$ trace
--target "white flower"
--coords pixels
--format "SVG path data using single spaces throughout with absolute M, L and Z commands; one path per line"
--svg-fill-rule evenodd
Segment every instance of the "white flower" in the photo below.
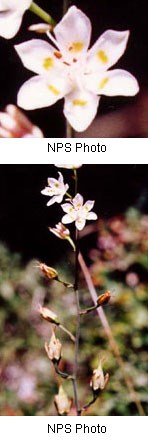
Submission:
M 21 25 L 22 20 L 24 12 L 29 8 L 32 2 L 32 0 L 0 0 L 0 36 L 5 37 L 3 38 L 9 39 L 15 36 L 15 35 L 18 31 Z
M 83 164 L 79 164 L 75 163 L 76 164 L 55 164 L 56 167 L 70 169 L 76 169 L 81 167 L 82 165 Z
M 62 173 L 58 172 L 59 176 L 59 178 L 58 180 L 54 178 L 48 178 L 48 187 L 45 187 L 45 189 L 41 191 L 41 193 L 47 196 L 52 196 L 52 197 L 47 204 L 49 206 L 55 203 L 55 202 L 60 203 L 62 202 L 63 198 L 69 187 L 68 184 L 64 184 Z
M 58 100 L 65 97 L 64 112 L 65 116 L 73 128 L 78 131 L 83 131 L 89 126 L 96 115 L 100 97 L 100 95 L 107 95 L 112 96 L 120 95 L 131 96 L 136 94 L 139 89 L 137 81 L 131 74 L 124 70 L 117 69 L 113 70 L 108 70 L 124 53 L 129 35 L 129 31 L 120 32 L 111 30 L 106 31 L 88 51 L 91 35 L 91 23 L 88 17 L 80 10 L 73 5 L 54 29 L 55 39 L 49 32 L 48 35 L 53 42 L 55 46 L 39 39 L 34 39 L 16 46 L 16 50 L 22 61 L 25 67 L 37 74 L 37 75 L 25 82 L 18 92 L 18 104 L 25 109 L 31 109 L 40 108 L 52 105 Z
M 83 196 L 78 193 L 77 193 L 73 200 L 69 203 L 66 203 L 62 205 L 63 211 L 67 214 L 63 216 L 62 221 L 63 224 L 67 224 L 75 221 L 76 229 L 81 230 L 85 227 L 86 220 L 96 220 L 97 216 L 94 212 L 90 212 L 94 205 L 94 201 L 92 201 L 88 200 L 83 206 Z

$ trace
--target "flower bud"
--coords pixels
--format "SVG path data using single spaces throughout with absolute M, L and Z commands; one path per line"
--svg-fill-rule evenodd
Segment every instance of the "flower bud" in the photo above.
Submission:
M 5 109 L 4 112 L 0 112 L 0 137 L 5 138 L 37 138 L 37 137 L 41 138 L 43 137 L 43 133 L 41 131 L 38 127 L 33 125 L 30 120 L 26 117 L 26 115 L 15 106 L 11 104 L 8 104 Z
M 61 344 L 60 340 L 56 338 L 54 331 L 52 331 L 52 335 L 49 344 L 46 341 L 45 344 L 45 348 L 48 358 L 54 363 L 59 362 L 61 357 L 62 344 Z
M 109 378 L 109 374 L 108 373 L 104 376 L 103 370 L 102 367 L 101 360 L 98 366 L 98 367 L 98 368 L 93 371 L 92 380 L 91 378 L 90 386 L 91 386 L 93 391 L 96 392 L 98 390 L 103 390 L 105 387 L 107 383 Z
M 54 402 L 57 409 L 59 415 L 63 416 L 68 414 L 71 408 L 72 402 L 72 400 L 68 398 L 68 397 L 65 392 L 62 386 L 63 385 L 60 385 L 58 394 L 56 395 L 55 396 Z
M 43 263 L 41 263 L 40 262 L 39 267 L 43 273 L 49 280 L 57 278 L 58 274 L 56 270 L 54 268 L 50 267 Z
M 33 31 L 40 34 L 50 32 L 52 31 L 52 26 L 48 24 L 44 23 L 40 23 L 38 24 L 34 24 L 29 26 L 28 29 L 29 31 Z
M 70 232 L 69 229 L 67 229 L 60 221 L 54 228 L 50 228 L 49 226 L 49 230 L 59 238 L 64 240 L 68 238 L 70 236 Z
M 51 323 L 53 323 L 57 325 L 61 324 L 60 323 L 56 314 L 46 307 L 43 307 L 40 305 L 39 304 L 38 311 L 41 317 Z
M 111 293 L 110 291 L 106 291 L 106 292 L 102 294 L 97 298 L 97 302 L 98 306 L 104 305 L 108 303 L 111 297 Z

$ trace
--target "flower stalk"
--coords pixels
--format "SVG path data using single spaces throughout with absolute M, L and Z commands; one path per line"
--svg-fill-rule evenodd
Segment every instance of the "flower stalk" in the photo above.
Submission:
M 29 8 L 31 12 L 32 12 L 43 20 L 47 23 L 53 27 L 54 27 L 56 23 L 54 19 L 45 11 L 39 6 L 34 2 L 32 2 L 30 8 Z

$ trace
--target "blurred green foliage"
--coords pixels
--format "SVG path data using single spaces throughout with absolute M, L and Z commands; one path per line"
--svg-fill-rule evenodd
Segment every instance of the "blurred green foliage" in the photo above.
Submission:
M 39 303 L 47 306 L 58 315 L 65 326 L 75 333 L 76 317 L 75 299 L 72 289 L 68 289 L 56 281 L 49 282 L 40 271 L 36 260 L 29 262 L 25 267 L 21 265 L 20 256 L 11 253 L 2 243 L 0 249 L 0 375 L 1 379 L 0 388 L 0 415 L 56 415 L 53 399 L 58 389 L 58 378 L 44 351 L 44 341 L 49 339 L 51 332 L 50 325 L 42 320 L 38 315 L 37 310 Z M 148 306 L 147 302 L 148 288 L 147 284 L 148 268 L 148 217 L 131 208 L 126 212 L 125 216 L 99 221 L 98 226 L 96 248 L 88 251 L 91 262 L 90 271 L 99 295 L 105 290 L 110 290 L 112 294 L 110 303 L 104 309 L 119 347 L 125 366 L 125 370 L 132 380 L 134 387 L 145 410 L 148 402 L 147 355 L 147 343 Z M 79 395 L 82 406 L 91 399 L 90 380 L 93 369 L 97 367 L 99 358 L 104 357 L 104 373 L 109 372 L 110 378 L 106 388 L 100 395 L 95 404 L 87 411 L 87 415 L 138 415 L 137 407 L 131 399 L 117 362 L 111 350 L 96 312 L 92 312 L 81 319 L 81 333 L 79 357 Z M 57 335 L 63 343 L 63 355 L 60 367 L 65 371 L 72 372 L 74 356 L 74 345 L 62 331 L 57 330 Z M 71 282 L 73 281 L 72 269 L 73 265 L 73 259 L 71 251 L 68 256 L 64 257 L 63 262 L 56 262 L 60 277 Z M 92 302 L 88 293 L 83 276 L 80 271 L 80 295 L 82 308 L 91 306 Z M 69 396 L 73 396 L 72 387 L 70 381 L 64 381 L 63 385 Z

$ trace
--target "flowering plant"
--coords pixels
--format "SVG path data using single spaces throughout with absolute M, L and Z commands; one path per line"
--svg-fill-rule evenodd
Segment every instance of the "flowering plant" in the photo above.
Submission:
M 64 98 L 64 115 L 70 127 L 79 132 L 84 131 L 91 124 L 97 113 L 98 106 L 102 95 L 113 96 L 121 95 L 126 96 L 133 96 L 138 93 L 139 89 L 138 83 L 134 76 L 127 71 L 119 68 L 110 70 L 114 64 L 116 64 L 125 51 L 129 35 L 129 31 L 118 31 L 110 30 L 106 31 L 102 34 L 91 48 L 89 48 L 92 29 L 90 20 L 82 11 L 75 6 L 71 6 L 58 24 L 43 10 L 30 0 L 15 1 L 11 0 L 0 0 L 0 35 L 9 39 L 13 37 L 19 30 L 24 12 L 29 9 L 44 20 L 47 24 L 32 25 L 30 29 L 33 31 L 45 34 L 52 43 L 48 43 L 46 40 L 34 38 L 14 46 L 24 66 L 35 74 L 20 87 L 17 96 L 17 102 L 19 106 L 26 110 L 48 107 L 54 104 L 59 100 Z

